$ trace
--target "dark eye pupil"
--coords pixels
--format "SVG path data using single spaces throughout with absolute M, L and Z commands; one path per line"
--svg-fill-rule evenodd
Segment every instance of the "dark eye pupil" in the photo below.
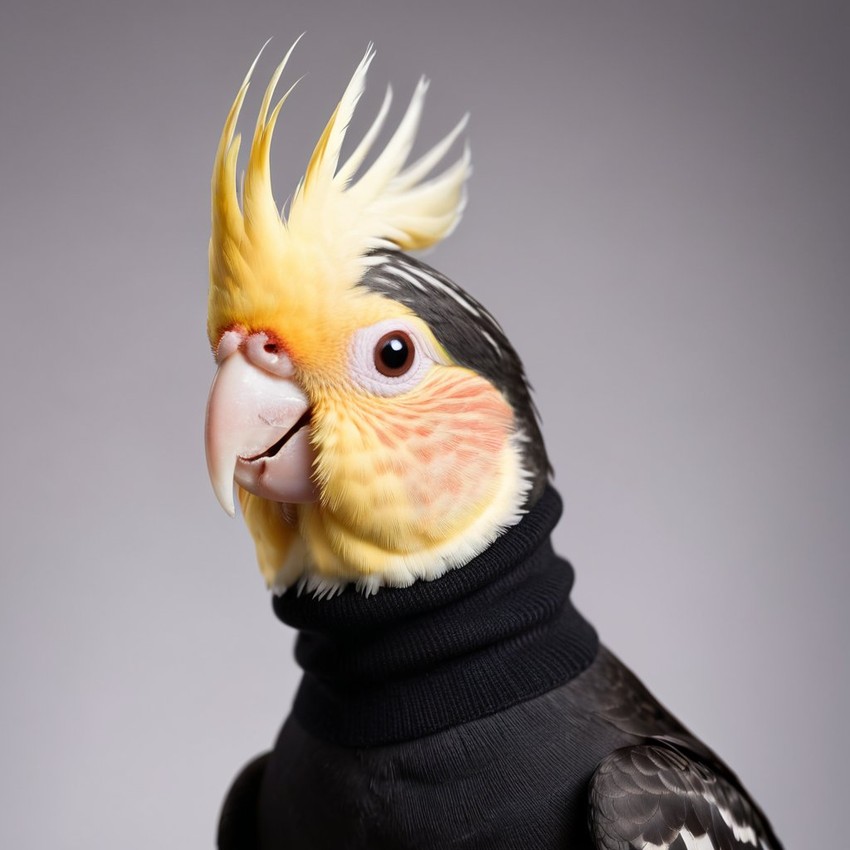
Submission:
M 384 335 L 378 342 L 375 348 L 375 365 L 379 372 L 389 377 L 398 377 L 410 370 L 414 360 L 414 347 L 411 338 L 404 331 L 394 331 Z
M 405 341 L 398 337 L 394 337 L 385 342 L 381 350 L 381 359 L 385 366 L 394 370 L 403 367 L 408 357 L 408 347 Z

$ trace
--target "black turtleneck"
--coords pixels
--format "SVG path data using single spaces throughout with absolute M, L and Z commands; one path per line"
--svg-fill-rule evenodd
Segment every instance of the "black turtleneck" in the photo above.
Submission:
M 435 580 L 365 596 L 352 589 L 325 601 L 289 592 L 273 602 L 277 616 L 300 631 L 295 654 L 305 672 L 295 702 L 272 751 L 247 765 L 232 787 L 219 824 L 220 850 L 432 850 L 437 847 L 471 850 L 596 850 L 640 838 L 658 846 L 694 824 L 709 824 L 722 844 L 730 812 L 765 838 L 764 846 L 781 847 L 729 768 L 660 705 L 627 668 L 598 643 L 595 632 L 570 604 L 573 569 L 554 553 L 548 538 L 562 511 L 558 494 L 548 488 L 530 512 L 473 561 Z M 720 797 L 714 784 L 727 783 Z M 590 806 L 591 780 L 596 794 Z
M 528 514 L 472 561 L 431 582 L 419 581 L 407 588 L 383 588 L 370 597 L 351 588 L 328 600 L 289 591 L 274 599 L 274 611 L 282 621 L 299 630 L 295 653 L 304 675 L 294 703 L 293 713 L 305 730 L 323 740 L 347 746 L 368 747 L 413 739 L 492 714 L 544 693 L 574 678 L 592 662 L 599 648 L 596 633 L 570 603 L 574 575 L 571 565 L 553 552 L 549 536 L 561 515 L 561 500 L 549 487 Z

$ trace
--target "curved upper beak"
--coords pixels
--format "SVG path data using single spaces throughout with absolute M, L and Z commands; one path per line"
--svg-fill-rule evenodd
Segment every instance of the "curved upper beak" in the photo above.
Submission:
M 294 378 L 275 375 L 251 362 L 241 347 L 224 357 L 213 380 L 207 405 L 205 433 L 206 455 L 210 478 L 217 499 L 228 514 L 235 515 L 233 489 L 234 481 L 248 491 L 273 501 L 284 502 L 309 502 L 318 498 L 312 477 L 314 452 L 309 439 L 310 405 L 307 396 Z

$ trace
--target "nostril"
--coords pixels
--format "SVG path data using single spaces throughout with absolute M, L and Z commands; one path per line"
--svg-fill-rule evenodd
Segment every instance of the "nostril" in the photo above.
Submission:
M 294 373 L 293 367 L 285 346 L 279 341 L 264 332 L 256 332 L 245 340 L 244 351 L 248 360 L 258 367 L 281 377 L 291 377 Z

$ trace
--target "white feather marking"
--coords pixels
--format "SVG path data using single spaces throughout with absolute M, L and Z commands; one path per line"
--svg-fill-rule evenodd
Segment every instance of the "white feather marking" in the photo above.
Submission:
M 405 280 L 421 291 L 426 292 L 427 290 L 425 283 L 414 275 L 407 272 L 397 266 L 393 268 L 393 273 L 397 278 L 401 278 Z M 397 283 L 396 284 L 396 288 L 398 288 Z
M 483 337 L 487 340 L 497 353 L 501 355 L 502 350 L 495 338 L 491 336 L 488 332 L 480 328 L 479 331 Z
M 384 264 L 386 260 L 385 256 L 381 254 L 366 254 L 360 259 L 363 265 L 370 268 L 377 268 Z
M 461 293 L 438 279 L 426 273 L 420 269 L 415 269 L 408 266 L 401 268 L 399 263 L 394 266 L 394 272 L 400 276 L 412 281 L 412 275 L 404 271 L 408 268 L 418 279 L 427 285 L 445 292 L 459 304 L 468 312 L 477 318 L 481 318 L 481 312 L 477 307 L 465 299 Z
M 706 798 L 717 810 L 724 823 L 732 830 L 734 836 L 738 841 L 751 844 L 755 847 L 758 847 L 759 841 L 755 832 L 751 826 L 738 824 L 734 819 L 731 812 L 721 806 L 713 795 L 706 793 Z
M 715 846 L 710 836 L 706 834 L 696 837 L 688 830 L 683 830 L 680 835 L 685 844 L 687 850 L 716 850 Z
M 498 328 L 498 323 L 492 315 L 481 305 L 467 300 L 465 291 L 455 285 L 445 282 L 430 274 L 427 270 L 402 261 L 396 264 L 395 268 L 403 268 L 408 270 L 433 286 L 447 292 L 462 303 L 468 311 L 478 317 L 483 317 L 488 319 Z
M 706 834 L 699 836 L 694 836 L 688 829 L 684 829 L 679 832 L 677 838 L 681 838 L 687 850 L 717 850 L 710 836 Z M 657 844 L 649 842 L 645 842 L 642 846 L 643 850 L 669 850 L 671 843 Z
M 398 275 L 390 274 L 379 279 L 385 283 L 393 289 L 398 291 L 403 289 L 403 287 L 400 279 L 405 280 L 421 291 L 423 292 L 427 292 L 425 285 L 419 280 L 407 275 Z

